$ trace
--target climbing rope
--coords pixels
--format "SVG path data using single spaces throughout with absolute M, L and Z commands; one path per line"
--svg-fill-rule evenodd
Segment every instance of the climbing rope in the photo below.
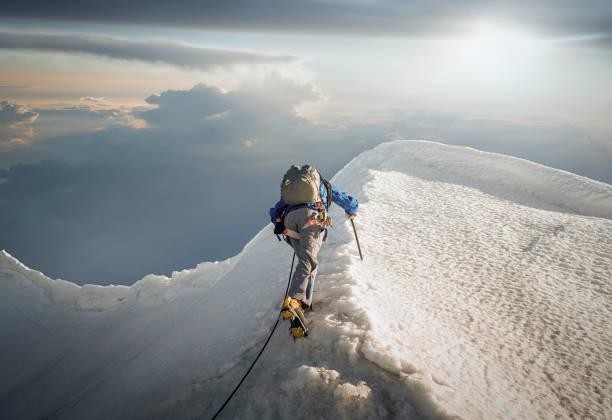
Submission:
M 263 346 L 250 366 L 240 381 L 231 393 L 227 398 L 223 404 L 214 415 L 210 420 L 215 420 L 221 413 L 227 405 L 231 400 L 242 384 L 248 376 L 251 371 L 266 348 L 276 329 L 278 325 L 280 318 L 280 312 L 276 319 L 276 321 L 269 334 Z M 286 290 L 284 296 L 283 301 L 287 297 L 291 281 L 291 278 L 296 254 L 294 252 L 293 256 Z

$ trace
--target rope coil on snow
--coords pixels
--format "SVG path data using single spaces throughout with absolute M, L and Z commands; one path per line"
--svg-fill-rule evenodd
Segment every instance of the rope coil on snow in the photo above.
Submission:
M 276 329 L 278 325 L 280 318 L 280 314 L 276 317 L 276 321 L 269 334 L 263 346 L 252 363 L 247 371 L 220 408 L 217 411 L 211 419 L 211 420 L 215 420 L 221 413 L 236 393 L 242 384 L 248 376 L 262 354 L 266 348 Z M 291 281 L 291 278 L 295 260 L 296 255 L 294 251 L 286 290 L 284 296 L 283 301 L 287 297 Z

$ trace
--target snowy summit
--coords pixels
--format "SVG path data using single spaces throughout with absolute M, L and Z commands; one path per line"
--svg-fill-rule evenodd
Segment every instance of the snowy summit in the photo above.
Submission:
M 356 222 L 365 259 L 359 260 L 351 227 L 338 207 L 331 213 L 335 221 L 320 255 L 320 272 L 314 294 L 314 312 L 308 313 L 310 336 L 294 341 L 281 322 L 262 357 L 219 418 L 261 419 L 266 418 L 466 418 L 612 418 L 612 186 L 516 158 L 424 141 L 397 141 L 381 145 L 355 158 L 332 179 L 357 196 L 362 204 Z M 267 225 L 237 256 L 222 262 L 208 263 L 167 276 L 150 275 L 130 286 L 82 286 L 49 278 L 25 266 L 4 251 L 0 256 L 0 417 L 10 419 L 92 419 L 211 418 L 251 364 L 275 322 L 286 285 L 292 256 Z

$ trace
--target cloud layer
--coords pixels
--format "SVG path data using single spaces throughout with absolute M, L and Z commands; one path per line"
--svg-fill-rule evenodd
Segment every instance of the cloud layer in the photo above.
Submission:
M 219 67 L 246 64 L 287 63 L 298 59 L 288 55 L 269 55 L 247 52 L 219 49 L 196 47 L 172 42 L 150 41 L 132 41 L 124 39 L 103 36 L 46 34 L 11 32 L 0 32 L 0 48 L 9 49 L 22 49 L 74 53 L 84 53 L 107 57 L 115 59 L 136 60 L 155 63 L 163 63 L 181 67 L 203 70 Z
M 612 3 L 606 0 L 594 0 L 583 5 L 570 0 L 514 1 L 455 0 L 417 1 L 389 0 L 380 2 L 335 0 L 323 1 L 307 0 L 296 2 L 277 0 L 242 1 L 238 0 L 217 1 L 195 0 L 185 0 L 177 4 L 161 0 L 124 2 L 117 0 L 78 2 L 67 0 L 56 0 L 51 8 L 44 0 L 23 0 L 18 2 L 11 2 L 3 6 L 3 14 L 8 17 L 68 20 L 156 24 L 181 27 L 188 26 L 206 29 L 237 30 L 271 32 L 294 32 L 314 34 L 324 33 L 368 35 L 410 35 L 422 36 L 446 34 L 459 32 L 479 19 L 485 19 L 523 26 L 558 36 L 568 36 L 587 33 L 610 33 L 612 26 Z
M 319 98 L 314 87 L 271 76 L 264 83 L 244 85 L 234 91 L 226 92 L 212 86 L 198 85 L 188 90 L 172 90 L 150 96 L 147 101 L 156 108 L 135 112 L 136 116 L 146 121 L 149 128 L 136 130 L 128 126 L 110 126 L 103 130 L 64 135 L 0 154 L 0 162 L 14 162 L 0 172 L 0 245 L 29 265 L 52 275 L 78 282 L 129 284 L 149 272 L 163 273 L 236 254 L 245 243 L 267 223 L 267 209 L 278 199 L 280 178 L 292 163 L 312 163 L 329 178 L 360 152 L 390 138 L 425 138 L 518 156 L 612 183 L 612 158 L 609 151 L 593 142 L 580 130 L 572 127 L 530 126 L 497 121 L 467 120 L 452 114 L 425 112 L 396 116 L 382 123 L 354 123 L 343 126 L 315 123 L 299 116 L 294 110 L 299 104 Z M 83 127 L 92 127 L 112 115 L 83 109 L 49 111 L 37 110 L 39 128 L 78 120 Z

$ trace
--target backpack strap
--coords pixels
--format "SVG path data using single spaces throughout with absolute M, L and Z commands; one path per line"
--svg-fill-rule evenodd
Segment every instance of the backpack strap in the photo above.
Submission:
M 326 186 L 327 192 L 326 207 L 328 210 L 332 203 L 332 200 L 333 188 L 331 183 L 322 177 L 321 178 L 322 183 Z

